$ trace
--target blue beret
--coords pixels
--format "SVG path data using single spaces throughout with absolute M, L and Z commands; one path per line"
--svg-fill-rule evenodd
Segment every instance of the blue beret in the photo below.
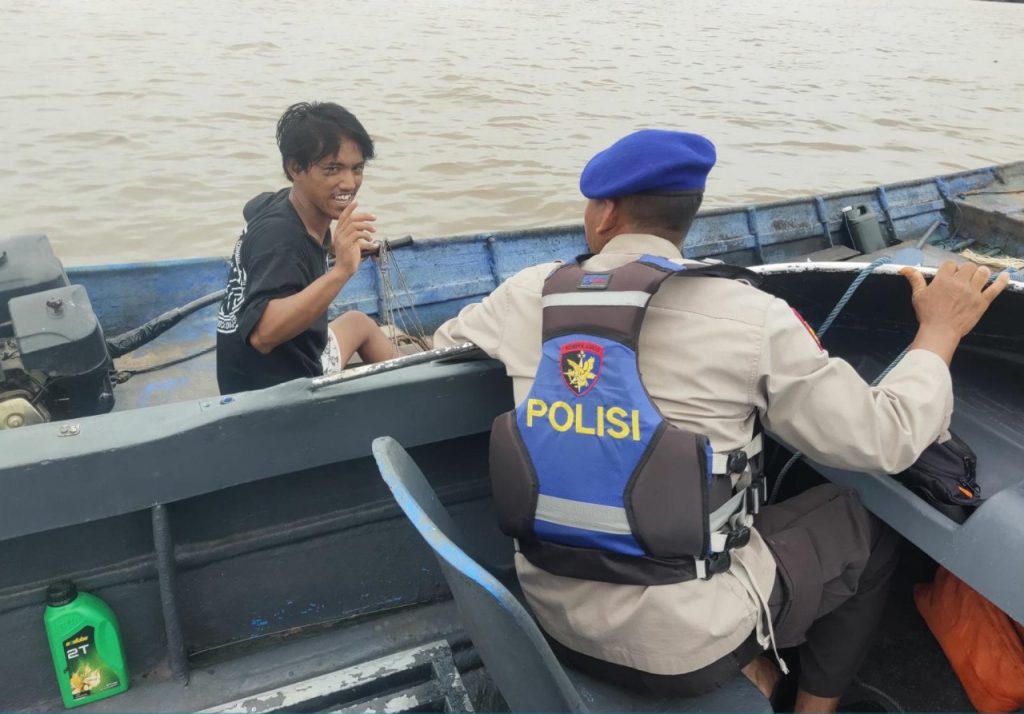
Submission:
M 715 147 L 708 139 L 696 134 L 672 131 L 647 129 L 626 136 L 592 158 L 585 167 L 580 178 L 580 189 L 583 195 L 592 199 L 609 198 L 647 192 L 669 192 L 700 191 L 704 189 L 707 176 L 716 161 Z

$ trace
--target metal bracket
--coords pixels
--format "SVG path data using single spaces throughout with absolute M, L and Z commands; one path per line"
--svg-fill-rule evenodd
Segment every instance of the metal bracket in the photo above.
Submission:
M 404 356 L 385 361 L 352 368 L 336 373 L 311 379 L 311 390 L 315 391 L 332 385 L 396 370 L 401 368 L 459 357 L 464 357 L 481 351 L 474 344 L 468 342 L 450 347 L 437 348 L 427 351 Z

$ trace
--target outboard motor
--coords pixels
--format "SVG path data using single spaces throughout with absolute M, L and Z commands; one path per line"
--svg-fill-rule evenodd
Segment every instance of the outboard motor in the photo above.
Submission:
M 0 239 L 0 429 L 9 429 L 56 419 L 65 419 L 109 412 L 114 403 L 110 374 L 113 364 L 99 323 L 84 287 L 71 285 L 46 236 L 31 235 Z

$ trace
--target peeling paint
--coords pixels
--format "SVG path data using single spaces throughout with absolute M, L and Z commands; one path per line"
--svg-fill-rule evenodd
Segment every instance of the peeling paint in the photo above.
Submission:
M 298 682 L 287 686 L 252 695 L 205 710 L 207 712 L 244 712 L 254 714 L 272 711 L 301 709 L 304 703 L 332 695 L 343 695 L 346 691 L 375 680 L 381 680 L 382 695 L 392 686 L 386 679 L 394 675 L 435 661 L 435 666 L 426 668 L 432 672 L 436 669 L 436 662 L 446 660 L 451 664 L 451 651 L 447 641 L 438 641 Z M 385 703 L 383 711 L 393 712 L 406 711 L 422 705 L 420 698 L 409 693 L 434 681 L 433 686 L 465 695 L 465 688 L 457 674 L 453 682 L 450 677 L 446 682 L 450 687 L 443 687 L 435 680 L 428 678 L 408 685 L 404 691 L 395 692 Z M 357 699 L 364 700 L 366 695 L 362 692 Z
M 385 705 L 382 711 L 386 713 L 409 711 L 419 706 L 421 703 L 417 697 L 405 695 L 400 695 L 389 700 Z

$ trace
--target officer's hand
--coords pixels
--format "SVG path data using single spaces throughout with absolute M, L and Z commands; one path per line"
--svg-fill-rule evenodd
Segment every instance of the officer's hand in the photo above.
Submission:
M 356 213 L 357 201 L 352 201 L 344 210 L 338 218 L 332 238 L 332 245 L 336 259 L 334 269 L 342 271 L 350 275 L 355 273 L 362 258 L 362 252 L 366 243 L 370 242 L 375 231 L 373 223 L 376 219 L 374 215 L 367 213 Z
M 958 340 L 971 331 L 994 300 L 1006 288 L 1010 276 L 1004 272 L 993 282 L 987 285 L 991 272 L 987 267 L 966 263 L 957 266 L 953 261 L 947 261 L 941 265 L 931 282 L 927 283 L 922 274 L 914 268 L 905 267 L 899 272 L 906 277 L 911 285 L 913 305 L 921 328 L 934 328 L 953 332 Z

